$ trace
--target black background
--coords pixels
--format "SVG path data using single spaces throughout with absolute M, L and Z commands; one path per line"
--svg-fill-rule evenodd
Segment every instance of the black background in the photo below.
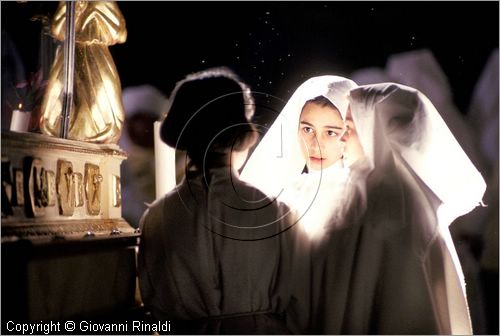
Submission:
M 271 94 L 286 101 L 298 85 L 308 78 L 322 74 L 335 74 L 349 77 L 354 70 L 370 66 L 384 67 L 388 57 L 393 54 L 425 48 L 431 50 L 449 79 L 456 105 L 462 113 L 466 113 L 474 87 L 491 53 L 499 44 L 499 1 L 479 2 L 332 2 L 174 2 L 120 1 L 118 4 L 126 21 L 128 37 L 125 43 L 110 47 L 123 87 L 151 83 L 168 95 L 176 82 L 188 73 L 214 66 L 226 65 L 234 69 L 254 90 Z M 18 48 L 27 73 L 37 71 L 39 67 L 39 56 L 41 23 L 30 19 L 36 15 L 52 16 L 59 2 L 9 2 L 1 1 L 2 33 L 6 32 Z M 492 305 L 489 310 L 493 333 L 498 333 L 498 291 L 490 296 Z M 495 288 L 498 278 L 496 273 L 490 285 Z M 2 82 L 2 86 L 14 84 Z
M 395 53 L 424 48 L 431 50 L 448 77 L 456 104 L 463 113 L 468 108 L 471 92 L 492 50 L 499 47 L 499 2 L 157 2 L 119 1 L 119 6 L 126 20 L 128 38 L 124 44 L 110 46 L 123 87 L 148 83 L 156 86 L 168 96 L 176 81 L 186 74 L 212 66 L 226 65 L 234 69 L 254 90 L 269 93 L 286 101 L 300 83 L 311 76 L 328 73 L 349 76 L 354 70 L 369 66 L 384 67 L 388 56 Z M 58 2 L 2 2 L 2 30 L 7 31 L 21 53 L 27 72 L 37 71 L 41 23 L 29 20 L 36 14 L 53 15 Z

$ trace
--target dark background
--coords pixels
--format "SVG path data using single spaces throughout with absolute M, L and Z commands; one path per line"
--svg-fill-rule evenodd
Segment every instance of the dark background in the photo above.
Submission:
M 388 56 L 395 53 L 424 48 L 430 49 L 448 77 L 456 104 L 463 113 L 467 110 L 472 90 L 492 50 L 499 47 L 499 2 L 156 2 L 120 1 L 119 6 L 127 23 L 128 37 L 124 44 L 110 46 L 122 83 L 122 87 L 147 83 L 152 84 L 168 95 L 175 83 L 186 74 L 212 66 L 226 65 L 234 69 L 254 90 L 272 94 L 284 100 L 288 99 L 298 85 L 311 76 L 328 73 L 349 76 L 353 70 L 369 66 L 384 67 Z M 58 2 L 2 2 L 2 30 L 8 32 L 21 54 L 27 73 L 38 70 L 41 22 L 29 20 L 35 15 L 53 15 Z
M 456 105 L 462 113 L 466 113 L 474 87 L 491 53 L 499 44 L 499 1 L 479 2 L 279 2 L 172 2 L 118 1 L 126 22 L 129 37 L 124 44 L 109 46 L 121 78 L 122 88 L 143 84 L 152 84 L 168 95 L 177 81 L 187 74 L 213 66 L 225 65 L 234 69 L 253 90 L 271 94 L 284 101 L 288 99 L 298 85 L 308 78 L 322 74 L 335 74 L 349 77 L 354 70 L 367 67 L 384 67 L 388 56 L 398 53 L 426 48 L 432 51 L 449 80 Z M 4 57 L 4 47 L 10 39 L 16 45 L 27 75 L 40 69 L 41 55 L 46 55 L 50 50 L 44 49 L 40 52 L 42 23 L 31 20 L 35 15 L 44 15 L 50 18 L 57 8 L 58 2 L 9 2 L 1 1 L 2 52 L 2 96 L 5 87 L 13 86 L 12 80 L 5 80 L 4 74 L 12 70 Z M 491 288 L 487 296 L 491 304 L 488 308 L 488 322 L 492 324 L 488 331 L 498 334 L 498 272 L 488 279 Z M 5 105 L 2 101 L 2 129 L 4 124 Z

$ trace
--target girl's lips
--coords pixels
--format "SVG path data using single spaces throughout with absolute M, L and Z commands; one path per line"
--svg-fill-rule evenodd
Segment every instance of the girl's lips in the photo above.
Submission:
M 324 158 L 319 158 L 313 157 L 309 157 L 310 161 L 313 163 L 319 163 L 323 161 L 324 160 L 326 159 Z

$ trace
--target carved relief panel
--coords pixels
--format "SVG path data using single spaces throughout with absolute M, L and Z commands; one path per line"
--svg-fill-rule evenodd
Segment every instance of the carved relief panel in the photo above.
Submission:
M 59 207 L 59 213 L 64 216 L 70 216 L 74 214 L 75 201 L 74 197 L 75 193 L 73 175 L 73 166 L 71 162 L 64 160 L 57 160 L 57 171 L 56 180 L 57 192 Z
M 24 160 L 24 167 L 23 171 L 25 188 L 24 189 L 24 194 L 26 214 L 29 217 L 36 217 L 43 216 L 45 212 L 42 202 L 42 177 L 43 163 L 41 159 L 33 157 L 26 157 Z
M 93 164 L 87 163 L 85 165 L 85 174 L 84 179 L 85 191 L 85 195 L 87 203 L 87 210 L 88 214 L 93 215 L 97 215 L 100 213 L 101 205 L 101 184 L 103 180 L 103 177 L 100 173 L 99 166 Z

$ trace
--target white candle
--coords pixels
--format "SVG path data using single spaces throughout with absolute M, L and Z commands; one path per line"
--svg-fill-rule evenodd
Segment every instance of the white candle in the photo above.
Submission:
M 154 124 L 154 140 L 155 162 L 155 175 L 156 195 L 156 199 L 160 198 L 165 194 L 170 191 L 176 186 L 175 157 L 175 149 L 170 147 L 163 142 L 160 137 L 160 130 L 161 122 L 157 120 Z
M 30 120 L 31 116 L 31 112 L 22 111 L 17 109 L 13 111 L 11 120 L 10 129 L 11 131 L 22 132 L 27 132 L 28 130 Z

